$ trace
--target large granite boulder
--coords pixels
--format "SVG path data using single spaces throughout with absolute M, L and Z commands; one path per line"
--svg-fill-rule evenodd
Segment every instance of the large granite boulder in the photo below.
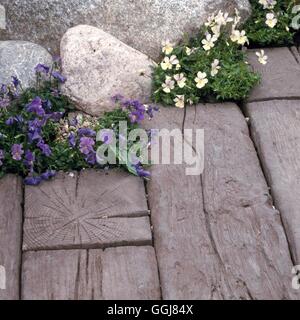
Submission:
M 113 35 L 130 46 L 148 55 L 153 59 L 157 59 L 160 53 L 161 41 L 167 39 L 175 41 L 181 38 L 184 33 L 192 33 L 200 26 L 211 12 L 220 9 L 224 11 L 233 12 L 235 7 L 240 9 L 244 17 L 248 16 L 250 9 L 249 0 L 63 0 L 13 0 L 0 0 L 7 10 L 7 28 L 5 32 L 0 30 L 0 39 L 12 39 L 29 40 L 42 45 L 48 49 L 52 49 L 52 53 L 58 53 L 61 36 L 71 27 L 81 24 L 86 24 L 98 27 Z
M 52 61 L 51 55 L 42 47 L 36 44 L 30 42 L 20 41 L 0 41 L 0 84 L 4 83 L 5 84 L 10 83 L 12 79 L 11 76 L 16 76 L 21 81 L 23 89 L 35 84 L 36 78 L 34 69 L 37 64 L 41 63 L 51 65 Z
M 111 35 L 95 27 L 85 25 L 81 25 L 70 29 L 66 32 L 61 41 L 61 52 L 63 73 L 67 80 L 63 87 L 63 93 L 67 95 L 77 105 L 80 110 L 93 115 L 100 115 L 105 111 L 110 110 L 114 107 L 110 97 L 121 94 L 129 98 L 135 98 L 144 101 L 149 99 L 151 92 L 151 65 L 154 63 L 146 55 L 128 46 Z

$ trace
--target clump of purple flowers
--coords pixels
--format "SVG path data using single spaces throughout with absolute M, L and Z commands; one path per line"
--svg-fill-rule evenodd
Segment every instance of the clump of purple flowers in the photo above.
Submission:
M 127 122 L 129 130 L 134 129 L 146 118 L 152 119 L 158 108 L 150 105 L 145 105 L 136 100 L 129 100 L 119 95 L 113 98 L 118 108 L 113 111 L 106 113 L 102 119 L 80 114 L 71 120 L 65 110 L 69 100 L 60 93 L 59 85 L 67 80 L 59 71 L 58 67 L 59 59 L 55 59 L 54 66 L 50 67 L 43 64 L 38 64 L 35 69 L 37 80 L 36 87 L 25 91 L 22 88 L 21 82 L 17 77 L 13 76 L 11 84 L 0 86 L 0 176 L 9 172 L 19 172 L 24 178 L 25 185 L 36 185 L 55 176 L 57 170 L 76 170 L 88 167 L 105 166 L 97 163 L 96 149 L 102 145 L 109 147 L 113 143 L 120 146 L 120 141 L 126 141 L 126 134 L 119 132 L 119 120 Z M 133 163 L 128 159 L 127 169 L 136 175 L 147 178 L 151 175 L 138 161 Z M 117 162 L 111 165 L 124 165 L 120 160 L 122 156 L 117 152 Z M 102 129 L 100 140 L 96 137 L 99 129 Z
M 150 120 L 154 117 L 154 113 L 160 110 L 157 106 L 154 106 L 143 104 L 140 101 L 136 100 L 125 99 L 122 95 L 119 94 L 112 97 L 112 101 L 128 112 L 128 116 L 130 120 L 131 123 L 133 124 L 137 123 L 138 124 L 142 122 L 145 118 L 147 116 Z

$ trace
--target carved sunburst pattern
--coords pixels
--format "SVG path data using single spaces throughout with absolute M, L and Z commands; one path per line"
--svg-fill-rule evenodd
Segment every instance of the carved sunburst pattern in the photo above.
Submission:
M 135 221 L 137 216 L 147 215 L 147 207 L 143 187 L 140 180 L 126 174 L 116 171 L 107 176 L 102 173 L 92 171 L 88 171 L 74 177 L 61 174 L 56 178 L 37 187 L 30 187 L 26 189 L 24 234 L 24 249 L 35 248 L 102 246 L 108 244 L 119 243 L 126 240 L 129 235 L 136 232 L 131 222 Z

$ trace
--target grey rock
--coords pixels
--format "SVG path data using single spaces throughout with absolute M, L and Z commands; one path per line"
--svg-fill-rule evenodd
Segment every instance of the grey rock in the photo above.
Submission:
M 126 97 L 139 99 L 145 102 L 149 99 L 151 92 L 151 66 L 153 63 L 146 55 L 128 46 L 111 35 L 97 28 L 85 25 L 82 25 L 69 29 L 63 37 L 61 43 L 62 70 L 67 79 L 63 87 L 63 93 L 69 97 L 77 106 L 80 110 L 93 115 L 99 115 L 115 107 L 110 98 L 120 93 Z
M 157 59 L 160 53 L 161 41 L 167 39 L 174 41 L 181 39 L 184 33 L 192 33 L 200 26 L 211 12 L 218 10 L 232 12 L 235 7 L 239 8 L 244 18 L 249 15 L 250 7 L 248 0 L 63 0 L 13 0 L 0 0 L 7 10 L 7 31 L 2 33 L 2 39 L 12 39 L 29 40 L 51 49 L 53 53 L 57 54 L 59 50 L 59 42 L 63 34 L 70 28 L 80 24 L 86 24 L 98 27 L 111 34 L 127 44 L 148 55 L 153 59 Z
M 35 83 L 35 74 L 34 69 L 37 64 L 40 63 L 51 65 L 52 61 L 52 57 L 45 49 L 38 45 L 30 42 L 20 41 L 0 41 L 0 83 L 7 84 L 11 82 L 11 76 L 17 76 L 21 81 L 23 88 L 27 88 Z

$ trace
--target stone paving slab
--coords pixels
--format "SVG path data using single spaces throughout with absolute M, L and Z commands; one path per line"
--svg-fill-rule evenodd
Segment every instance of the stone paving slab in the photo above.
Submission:
M 1 179 L 0 180 L 0 300 L 15 300 L 19 299 L 19 287 L 21 255 L 21 245 L 22 241 L 21 237 L 22 231 L 22 213 L 23 191 L 21 178 L 12 175 L 8 175 Z
M 160 299 L 160 292 L 157 268 L 155 255 L 153 247 L 121 247 L 119 248 L 111 248 L 104 251 L 98 249 L 88 250 L 70 250 L 27 252 L 23 254 L 22 291 L 22 299 L 27 300 L 98 300 L 117 299 L 132 300 L 139 299 L 143 300 Z
M 37 187 L 26 186 L 25 191 L 25 214 L 23 250 L 54 249 L 85 248 L 101 248 L 120 245 L 150 245 L 152 240 L 148 211 L 143 180 L 119 170 L 113 170 L 106 173 L 102 171 L 85 171 L 74 177 L 61 173 L 56 178 Z
M 217 105 L 200 105 L 186 109 L 185 121 L 182 110 L 162 108 L 160 116 L 153 120 L 150 127 L 171 129 L 184 127 L 188 129 L 205 129 L 205 168 L 202 176 L 186 176 L 183 165 L 163 166 L 157 165 L 152 167 L 152 178 L 149 183 L 149 201 L 153 226 L 154 241 L 159 267 L 163 299 L 299 299 L 291 287 L 291 271 L 293 265 L 279 213 L 273 207 L 265 180 L 244 118 L 238 107 L 233 104 L 221 104 Z
M 248 100 L 249 102 L 256 101 L 267 100 L 281 98 L 300 98 L 300 64 L 298 63 L 292 50 L 285 48 L 265 48 L 265 53 L 268 57 L 268 63 L 265 65 L 260 64 L 255 53 L 260 50 L 254 49 L 248 51 L 248 60 L 254 70 L 261 74 L 261 83 L 253 89 Z
M 300 216 L 299 212 L 300 202 L 300 107 L 300 100 L 296 101 L 290 100 L 280 100 L 274 101 L 256 102 L 247 104 L 246 111 L 250 117 L 251 131 L 260 158 L 275 202 L 276 207 L 280 210 L 290 244 L 295 264 L 300 264 Z

